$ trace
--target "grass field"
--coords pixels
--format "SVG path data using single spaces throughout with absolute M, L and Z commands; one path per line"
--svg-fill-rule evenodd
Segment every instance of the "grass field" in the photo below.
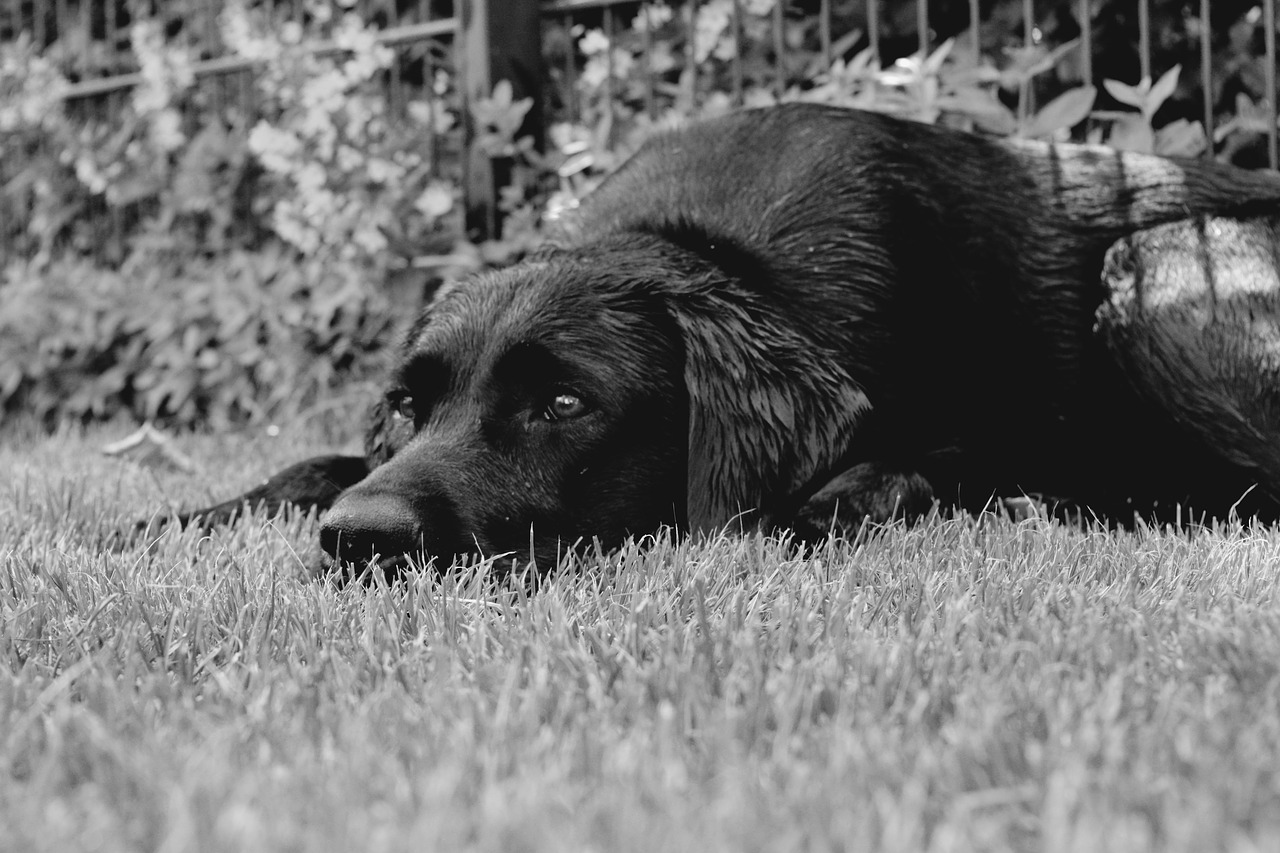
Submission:
M 487 582 L 482 571 L 414 575 L 394 586 L 336 588 L 308 577 L 316 530 L 313 521 L 252 519 L 206 537 L 184 532 L 113 554 L 97 544 L 110 526 L 164 506 L 230 495 L 273 466 L 305 456 L 314 434 L 183 439 L 203 475 L 155 474 L 97 453 L 124 429 L 42 438 L 17 429 L 0 440 L 0 850 L 663 851 L 843 850 L 852 851 L 1280 851 L 1280 534 L 1224 530 L 1191 534 L 1082 532 L 1043 522 L 944 520 L 851 543 L 831 542 L 806 559 L 777 541 L 754 537 L 691 544 L 647 543 L 560 573 L 534 591 Z

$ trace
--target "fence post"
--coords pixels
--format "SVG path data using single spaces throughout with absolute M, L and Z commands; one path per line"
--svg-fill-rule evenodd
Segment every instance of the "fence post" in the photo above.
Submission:
M 489 96 L 497 82 L 507 80 L 512 84 L 514 99 L 533 97 L 533 105 L 525 118 L 519 135 L 531 135 L 540 151 L 543 144 L 542 82 L 543 76 L 540 19 L 540 0 L 460 0 L 459 87 L 464 99 L 465 154 L 463 191 L 468 235 L 474 242 L 500 236 L 501 218 L 497 206 L 497 190 L 509 182 L 513 163 L 507 158 L 489 158 L 473 144 L 477 130 L 469 107 L 478 100 Z

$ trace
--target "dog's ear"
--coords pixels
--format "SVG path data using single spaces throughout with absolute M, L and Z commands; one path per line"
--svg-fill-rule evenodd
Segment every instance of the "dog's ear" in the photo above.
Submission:
M 870 406 L 864 394 L 844 369 L 815 342 L 761 310 L 750 310 L 726 298 L 704 297 L 697 306 L 681 305 L 674 311 L 686 346 L 684 375 L 689 401 L 687 509 L 689 530 L 711 532 L 739 518 L 746 521 L 758 510 L 765 515 L 819 475 L 835 466 L 850 444 L 855 429 Z

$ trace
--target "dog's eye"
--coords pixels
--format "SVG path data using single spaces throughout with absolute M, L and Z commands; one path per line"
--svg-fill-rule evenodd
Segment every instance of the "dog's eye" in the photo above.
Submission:
M 390 407 L 394 415 L 400 418 L 411 421 L 415 420 L 416 416 L 415 401 L 412 395 L 405 393 L 400 393 L 392 396 L 389 400 Z
M 545 412 L 546 419 L 551 420 L 569 419 L 582 415 L 586 410 L 586 406 L 580 397 L 571 393 L 561 393 L 556 396 L 548 406 Z

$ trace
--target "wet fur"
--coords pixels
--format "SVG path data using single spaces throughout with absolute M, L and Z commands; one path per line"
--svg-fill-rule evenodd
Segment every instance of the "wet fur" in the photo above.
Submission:
M 798 105 L 732 115 L 656 137 L 589 197 L 553 247 L 510 269 L 478 276 L 440 293 L 409 334 L 386 398 L 375 411 L 363 462 L 371 472 L 338 496 L 321 533 L 327 552 L 346 560 L 424 550 L 429 554 L 513 553 L 551 562 L 569 543 L 594 540 L 608 546 L 667 524 L 695 532 L 740 523 L 796 527 L 808 534 L 887 515 L 917 513 L 933 501 L 977 507 L 996 494 L 1039 493 L 1070 498 L 1108 515 L 1190 500 L 1210 512 L 1224 512 L 1251 484 L 1250 477 L 1136 395 L 1093 332 L 1095 312 L 1106 296 L 1099 275 L 1107 247 L 1133 231 L 1203 212 L 1248 216 L 1280 210 L 1280 179 L 1201 162 L 1179 162 L 1100 149 L 997 141 L 852 110 Z M 589 403 L 589 414 L 566 421 L 545 421 L 546 401 L 567 388 Z M 267 483 L 272 499 L 293 500 Z

